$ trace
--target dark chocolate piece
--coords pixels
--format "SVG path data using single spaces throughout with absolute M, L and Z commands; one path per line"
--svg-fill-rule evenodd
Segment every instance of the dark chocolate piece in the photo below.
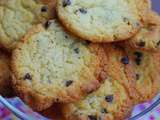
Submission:
M 122 63 L 126 65 L 127 64 L 129 64 L 129 58 L 126 56 L 122 58 L 121 61 Z
M 26 80 L 32 80 L 32 78 L 30 74 L 28 73 L 26 73 L 23 79 Z
M 144 41 L 140 41 L 138 44 L 139 47 L 144 47 L 145 46 L 145 42 Z
M 87 12 L 88 11 L 84 8 L 80 8 L 79 10 L 82 14 L 86 14 Z
M 89 120 L 97 120 L 97 117 L 93 115 L 88 115 Z
M 79 54 L 80 51 L 79 48 L 75 48 L 74 51 L 76 54 Z
M 46 21 L 44 25 L 45 29 L 48 29 L 51 24 L 51 21 Z
M 139 74 L 136 74 L 136 80 L 139 80 L 140 76 Z
M 104 114 L 108 113 L 107 109 L 106 108 L 102 108 L 101 111 L 101 113 L 106 113 Z
M 66 80 L 66 87 L 68 87 L 73 84 L 73 81 L 72 80 L 68 80 L 67 82 Z
M 105 100 L 110 103 L 113 101 L 113 95 L 109 95 L 105 97 Z
M 63 0 L 63 7 L 65 7 L 71 5 L 71 0 Z
M 48 11 L 48 7 L 47 6 L 43 6 L 41 9 L 41 12 L 47 12 Z

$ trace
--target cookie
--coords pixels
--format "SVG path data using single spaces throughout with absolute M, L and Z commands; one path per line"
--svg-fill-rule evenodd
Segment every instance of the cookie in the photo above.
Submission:
M 124 40 L 129 38 L 135 34 L 141 27 L 145 18 L 146 14 L 146 13 L 150 8 L 150 4 L 148 0 L 140 0 L 142 1 L 136 0 L 87 0 L 57 0 L 57 10 L 58 16 L 63 25 L 71 32 L 85 40 L 89 40 L 93 42 L 110 42 Z
M 119 46 L 115 44 L 111 45 L 107 45 L 107 43 L 104 47 L 107 58 L 104 63 L 105 63 L 105 69 L 104 69 L 107 75 L 111 76 L 116 80 L 122 85 L 123 85 L 128 92 L 128 96 L 136 103 L 137 98 L 139 98 L 140 94 L 137 93 L 136 89 L 136 85 L 135 74 L 132 68 L 132 65 L 130 64 L 128 56 L 124 48 L 120 47 Z
M 49 21 L 44 25 L 39 25 L 36 27 L 25 36 L 22 43 L 20 43 L 13 53 L 12 63 L 12 67 L 15 79 L 13 81 L 14 86 L 15 90 L 20 97 L 34 109 L 38 110 L 42 110 L 50 106 L 54 102 L 70 102 L 78 100 L 83 96 L 93 91 L 99 87 L 100 81 L 102 79 L 104 79 L 105 75 L 103 72 L 103 57 L 105 54 L 104 50 L 102 46 L 98 44 L 93 44 L 89 42 L 80 42 L 81 40 L 65 32 L 59 23 L 55 20 L 56 21 Z
M 148 18 L 144 27 L 133 37 L 127 41 L 125 42 L 125 46 L 131 46 L 129 47 L 134 48 L 142 50 L 155 51 L 159 51 L 160 49 L 160 16 L 156 13 L 152 11 L 150 11 L 148 17 Z
M 47 2 L 43 3 L 44 2 L 39 2 L 42 0 L 1 0 L 0 3 L 0 42 L 1 46 L 7 49 L 7 50 L 11 50 L 15 48 L 18 42 L 28 31 L 32 26 L 38 24 L 42 22 L 44 22 L 50 18 L 54 17 L 53 16 L 52 10 L 54 4 L 50 4 L 56 0 L 46 0 L 48 1 L 48 5 Z
M 106 45 L 104 46 L 108 49 L 105 50 L 111 50 L 105 54 L 107 54 L 105 70 L 107 74 L 107 77 L 103 84 L 102 84 L 98 90 L 85 97 L 81 100 L 73 103 L 65 104 L 62 106 L 62 110 L 66 119 L 67 120 L 124 120 L 129 114 L 132 107 L 134 101 L 131 97 L 131 93 L 133 95 L 135 91 L 133 88 L 134 82 L 132 78 L 131 69 L 123 49 L 116 48 L 113 46 Z M 126 79 L 130 80 L 133 84 L 128 84 L 128 86 L 125 85 Z M 132 88 L 133 92 L 129 90 L 129 87 Z
M 137 91 L 140 95 L 139 101 L 142 102 L 149 100 L 151 100 L 157 93 L 158 95 L 160 84 L 160 53 L 148 52 L 140 50 L 138 50 L 126 49 L 130 63 L 131 64 L 134 71 L 136 82 L 136 89 Z
M 0 51 L 0 71 L 1 69 L 0 74 L 0 94 L 5 97 L 8 97 L 13 95 L 13 91 L 10 82 L 11 84 L 11 77 L 10 64 L 10 60 L 9 56 L 4 54 L 4 53 Z

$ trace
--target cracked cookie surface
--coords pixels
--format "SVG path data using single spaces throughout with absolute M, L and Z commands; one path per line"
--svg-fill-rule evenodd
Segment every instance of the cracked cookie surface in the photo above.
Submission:
M 17 49 L 13 53 L 12 66 L 15 78 L 17 78 L 13 80 L 14 86 L 16 91 L 22 99 L 30 105 L 33 109 L 40 110 L 50 106 L 54 102 L 69 102 L 79 100 L 83 96 L 93 91 L 99 87 L 100 81 L 102 79 L 104 79 L 105 75 L 103 72 L 103 57 L 105 54 L 102 46 L 98 44 L 94 44 L 86 41 L 82 42 L 80 39 L 73 36 L 65 32 L 59 23 L 55 20 L 56 21 L 48 21 L 44 26 L 40 25 L 36 27 L 29 33 L 24 38 L 24 42 L 19 44 Z
M 18 42 L 28 31 L 32 26 L 45 21 L 50 18 L 52 18 L 52 13 L 51 13 L 53 5 L 53 4 L 50 3 L 56 1 L 54 0 L 48 0 L 48 4 L 47 2 L 44 3 L 39 0 L 1 0 L 0 3 L 0 42 L 1 46 L 6 48 L 10 50 L 15 48 Z
M 150 10 L 150 4 L 149 0 L 140 0 L 142 1 L 136 0 L 57 0 L 57 10 L 59 19 L 68 30 L 78 36 L 86 40 L 86 39 L 91 41 L 94 42 L 111 42 L 115 41 L 124 40 L 134 35 L 141 27 L 146 16 L 146 11 L 147 13 L 149 8 Z

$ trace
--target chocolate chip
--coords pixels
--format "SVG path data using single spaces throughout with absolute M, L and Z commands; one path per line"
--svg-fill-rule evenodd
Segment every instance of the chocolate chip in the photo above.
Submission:
M 129 19 L 125 17 L 124 16 L 123 21 L 129 25 L 130 25 Z
M 26 73 L 23 79 L 26 80 L 32 80 L 32 78 L 30 74 L 28 73 Z
M 86 40 L 82 42 L 84 45 L 89 45 L 91 42 L 87 40 Z
M 138 58 L 142 58 L 143 57 L 143 53 L 141 52 L 136 51 L 135 53 L 134 51 L 134 55 Z
M 56 102 L 59 102 L 59 98 L 56 98 Z
M 139 80 L 140 76 L 139 74 L 136 74 L 136 80 Z
M 121 61 L 123 64 L 129 64 L 129 58 L 126 56 L 122 58 Z
M 65 35 L 65 38 L 68 39 L 68 37 L 69 36 Z
M 44 25 L 45 29 L 48 29 L 51 24 L 51 21 L 46 21 Z
M 135 57 L 136 55 L 135 61 L 137 65 L 140 65 L 142 60 L 143 54 L 144 53 L 138 52 L 134 52 Z
M 137 65 L 141 65 L 141 59 L 140 58 L 136 58 L 135 61 Z
M 63 0 L 63 7 L 65 7 L 71 5 L 71 1 L 69 0 Z
M 84 8 L 80 8 L 79 10 L 82 14 L 86 14 L 87 12 L 88 11 Z
M 68 80 L 67 82 L 66 80 L 66 87 L 68 87 L 73 84 L 73 81 L 72 80 Z
M 79 54 L 80 51 L 79 48 L 75 48 L 74 51 L 76 54 Z
M 89 120 L 97 120 L 97 117 L 94 115 L 88 115 Z
M 138 44 L 139 47 L 144 47 L 145 46 L 145 42 L 144 41 L 140 41 Z
M 41 9 L 41 12 L 47 12 L 48 11 L 48 7 L 47 6 L 43 6 Z
M 106 113 L 104 114 L 108 113 L 107 109 L 106 108 L 102 108 L 101 111 L 101 113 Z
M 158 41 L 157 44 L 158 47 L 160 45 L 160 41 Z
M 113 95 L 109 95 L 105 97 L 105 100 L 110 103 L 113 101 Z

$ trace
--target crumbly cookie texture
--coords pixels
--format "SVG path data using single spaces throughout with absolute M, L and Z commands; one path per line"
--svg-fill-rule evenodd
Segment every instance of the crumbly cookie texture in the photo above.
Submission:
M 140 95 L 139 102 L 143 102 L 151 99 L 158 93 L 160 85 L 160 53 L 148 52 L 138 50 L 126 49 L 130 63 L 131 64 L 135 74 L 136 78 L 136 89 L 137 91 Z
M 97 91 L 94 92 L 81 100 L 76 102 L 63 105 L 63 111 L 64 115 L 67 120 L 122 120 L 129 115 L 130 111 L 133 106 L 132 106 L 134 103 L 133 99 L 133 95 L 131 98 L 131 95 L 135 94 L 135 90 L 133 90 L 134 78 L 132 80 L 132 76 L 129 62 L 125 55 L 124 50 L 117 48 L 113 46 L 105 45 L 105 46 L 109 51 L 107 53 L 105 69 L 106 72 L 108 77 L 107 78 Z M 129 79 L 133 84 L 128 84 L 126 87 L 126 84 Z M 133 89 L 132 90 L 132 91 L 129 90 Z
M 150 11 L 145 25 L 144 26 L 135 36 L 127 41 L 126 41 L 124 45 L 129 46 L 132 48 L 134 48 L 142 50 L 155 51 L 159 51 L 160 49 L 160 16 L 156 13 L 152 11 Z
M 103 57 L 106 55 L 102 46 L 98 44 L 93 44 L 87 41 L 81 42 L 81 40 L 65 32 L 59 23 L 55 20 L 56 21 L 48 21 L 44 26 L 40 25 L 36 27 L 29 33 L 25 37 L 22 44 L 21 42 L 13 53 L 12 66 L 15 78 L 13 82 L 15 90 L 23 100 L 29 104 L 33 109 L 40 110 L 44 109 L 50 106 L 54 102 L 70 102 L 78 100 L 83 96 L 87 94 L 92 92 L 99 87 L 100 80 L 105 79 L 106 75 L 103 71 Z
M 32 26 L 38 24 L 47 20 L 53 17 L 53 13 L 51 13 L 54 4 L 50 4 L 56 0 L 48 0 L 48 5 L 47 2 L 44 3 L 39 0 L 1 0 L 0 3 L 0 44 L 5 48 L 10 50 L 15 48 L 17 44 L 20 40 L 28 31 Z
M 10 60 L 9 56 L 5 55 L 4 53 L 0 51 L 0 71 L 1 69 L 0 76 L 0 94 L 4 96 L 4 97 L 8 97 L 13 95 L 13 92 L 11 86 L 11 77 L 10 64 Z
M 142 1 L 136 0 L 57 0 L 57 10 L 58 16 L 63 25 L 71 32 L 80 37 L 86 40 L 86 39 L 91 41 L 94 42 L 111 42 L 115 41 L 124 40 L 131 37 L 132 36 L 137 33 L 137 32 L 141 27 L 145 18 L 146 18 L 146 13 L 150 8 L 150 4 L 149 0 L 140 0 Z

